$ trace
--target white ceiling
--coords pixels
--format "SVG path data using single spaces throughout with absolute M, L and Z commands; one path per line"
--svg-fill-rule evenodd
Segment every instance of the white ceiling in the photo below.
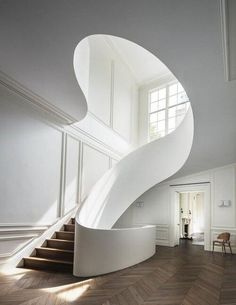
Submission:
M 194 0 L 164 1 L 157 0 L 143 1 L 132 0 L 124 1 L 102 1 L 76 0 L 66 1 L 50 0 L 33 1 L 31 6 L 27 0 L 16 1 L 2 0 L 0 4 L 0 70 L 21 84 L 66 113 L 74 116 L 79 122 L 86 112 L 86 102 L 74 76 L 73 56 L 76 45 L 87 36 L 100 33 L 122 37 L 134 42 L 146 48 L 165 63 L 184 87 L 192 104 L 194 119 L 194 138 L 192 150 L 188 160 L 177 175 L 185 175 L 236 162 L 236 104 L 235 100 L 236 94 L 235 81 L 225 82 L 222 40 L 222 23 L 219 7 L 219 1 L 213 0 L 198 1 Z M 231 6 L 232 19 L 236 16 L 235 8 Z M 229 29 L 233 31 L 231 37 L 236 37 L 232 24 Z M 234 52 L 230 52 L 231 56 L 235 56 Z
M 113 47 L 122 59 L 127 65 L 131 71 L 138 85 L 142 85 L 167 75 L 172 74 L 168 68 L 155 56 L 144 48 L 143 48 L 136 44 L 128 40 L 108 35 L 105 35 L 106 39 Z

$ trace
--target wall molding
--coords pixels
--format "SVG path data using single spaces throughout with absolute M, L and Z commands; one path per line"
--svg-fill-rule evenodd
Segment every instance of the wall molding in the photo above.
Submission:
M 46 114 L 46 118 L 36 118 L 40 120 L 40 121 L 61 132 L 65 132 L 74 137 L 79 141 L 85 140 L 85 142 L 95 146 L 98 144 L 99 146 L 104 147 L 104 150 L 119 159 L 123 156 L 118 150 L 114 150 L 111 146 L 108 145 L 79 128 L 80 127 L 70 125 L 78 120 L 68 115 L 64 112 L 58 108 L 52 105 L 47 101 L 22 85 L 10 77 L 6 74 L 0 70 L 0 83 L 6 88 L 12 92 L 23 98 L 25 102 L 38 112 Z M 89 112 L 88 111 L 88 115 L 90 115 L 100 123 L 104 124 L 107 128 L 111 128 L 94 115 Z M 119 133 L 112 129 L 115 134 L 122 138 Z M 86 139 L 81 139 L 81 136 L 86 137 Z
M 97 116 L 92 112 L 88 110 L 87 115 L 88 116 L 89 116 L 95 120 L 99 123 L 107 128 L 108 128 L 117 136 L 118 136 L 125 141 L 125 142 L 130 143 L 130 140 L 125 137 L 117 131 L 116 131 L 113 126 L 113 114 L 110 120 L 112 123 L 108 124 L 107 124 L 103 121 Z M 114 109 L 114 93 L 111 93 L 112 99 L 113 97 L 113 102 L 110 101 L 110 113 L 114 114 L 112 113 L 114 113 L 113 107 Z M 131 123 L 130 125 L 130 130 L 131 128 Z M 114 83 L 113 86 L 114 87 Z M 112 89 L 114 90 L 114 88 Z M 113 77 L 114 79 L 114 76 Z
M 167 224 L 148 223 L 146 223 L 146 222 L 144 223 L 136 223 L 131 227 L 138 227 L 148 225 L 154 225 L 156 228 L 156 245 L 163 246 L 170 246 L 170 237 L 169 232 L 170 226 Z
M 73 131 L 72 132 L 72 135 L 73 133 L 75 137 L 76 135 L 80 141 L 84 143 L 102 151 L 105 153 L 109 154 L 112 157 L 116 159 L 119 159 L 123 157 L 123 154 L 121 153 L 117 150 L 101 141 L 97 138 L 91 135 L 85 131 L 81 129 L 77 126 L 70 126 L 69 128 L 69 132 Z
M 6 74 L 4 72 L 0 71 L 0 84 L 1 84 L 8 89 L 13 92 L 23 97 L 26 102 L 35 108 L 43 112 L 43 113 L 47 113 L 50 117 L 56 119 L 59 123 L 64 124 L 71 124 L 77 121 L 76 118 L 73 117 L 69 115 L 57 107 L 53 105 L 48 101 L 37 94 L 36 94 L 15 80 Z
M 221 27 L 222 43 L 223 55 L 224 73 L 225 81 L 227 81 L 227 82 L 231 80 L 230 77 L 229 57 L 229 33 L 228 14 L 228 0 L 220 0 L 220 11 Z

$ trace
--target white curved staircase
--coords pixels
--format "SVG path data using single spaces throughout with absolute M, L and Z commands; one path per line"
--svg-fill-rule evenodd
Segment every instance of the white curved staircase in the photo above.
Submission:
M 181 168 L 187 159 L 191 149 L 193 137 L 193 114 L 190 106 L 188 112 L 180 125 L 175 131 L 163 138 L 156 140 L 141 147 L 128 155 L 102 177 L 93 188 L 89 196 L 81 208 L 77 213 L 75 220 L 75 244 L 74 267 L 74 275 L 79 276 L 93 276 L 110 272 L 130 266 L 140 262 L 152 256 L 155 252 L 155 226 L 148 226 L 136 228 L 118 229 L 111 228 L 128 207 L 141 195 L 150 188 L 173 175 Z

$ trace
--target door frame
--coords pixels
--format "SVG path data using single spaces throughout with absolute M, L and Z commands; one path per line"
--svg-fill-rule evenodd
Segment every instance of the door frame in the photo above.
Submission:
M 211 250 L 211 238 L 210 234 L 211 222 L 211 207 L 210 188 L 210 184 L 211 183 L 208 182 L 204 183 L 186 184 L 176 185 L 172 185 L 170 186 L 171 198 L 171 207 L 170 211 L 171 213 L 170 238 L 170 246 L 175 246 L 176 244 L 176 214 L 178 207 L 177 208 L 178 205 L 176 201 L 177 196 L 179 196 L 179 193 L 190 192 L 203 192 L 204 194 L 204 250 L 209 251 Z

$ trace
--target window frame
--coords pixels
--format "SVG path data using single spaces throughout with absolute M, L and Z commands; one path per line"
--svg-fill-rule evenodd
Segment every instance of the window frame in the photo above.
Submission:
M 148 91 L 148 142 L 155 140 L 155 139 L 151 139 L 150 130 L 151 123 L 150 120 L 150 115 L 153 114 L 157 113 L 164 110 L 165 112 L 165 121 L 165 125 L 164 136 L 156 137 L 156 139 L 158 139 L 163 137 L 174 131 L 177 127 L 178 125 L 170 132 L 168 132 L 169 128 L 169 125 L 168 110 L 174 107 L 180 106 L 183 105 L 187 105 L 189 102 L 190 104 L 189 99 L 186 101 L 179 103 L 177 102 L 176 104 L 169 106 L 169 89 L 171 85 L 178 84 L 182 85 L 181 84 L 178 80 L 175 80 L 168 82 L 161 85 L 157 87 L 153 88 Z M 165 101 L 166 99 L 166 104 L 164 108 L 151 112 L 151 94 L 165 88 L 166 90 L 166 96 Z M 172 95 L 176 95 L 178 99 L 178 95 L 179 93 L 177 89 L 177 93 Z M 183 92 L 187 93 L 186 92 L 183 87 Z M 172 117 L 174 118 L 178 117 L 176 115 Z M 155 101 L 158 103 L 159 100 Z M 158 123 L 158 120 L 155 122 Z

